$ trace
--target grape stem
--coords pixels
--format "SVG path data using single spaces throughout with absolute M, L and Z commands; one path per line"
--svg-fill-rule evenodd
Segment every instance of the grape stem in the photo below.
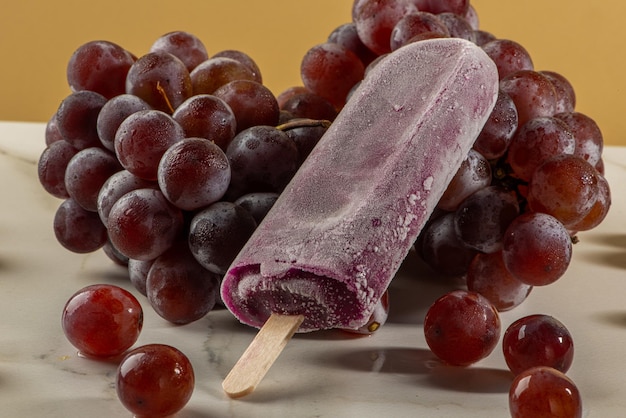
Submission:
M 156 88 L 159 93 L 163 98 L 165 101 L 168 108 L 173 115 L 175 109 L 173 107 L 169 99 L 165 90 L 161 85 L 160 81 L 157 81 Z
M 322 127 L 327 128 L 331 126 L 331 121 L 327 120 L 319 120 L 313 119 L 304 118 L 300 119 L 295 119 L 282 124 L 277 126 L 276 129 L 283 131 L 287 131 L 293 129 L 304 127 Z

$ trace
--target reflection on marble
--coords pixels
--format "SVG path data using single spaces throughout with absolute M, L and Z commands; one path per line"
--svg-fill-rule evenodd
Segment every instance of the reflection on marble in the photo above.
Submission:
M 197 376 L 195 392 L 188 406 L 176 416 L 182 418 L 235 417 L 477 417 L 508 417 L 507 391 L 512 377 L 506 369 L 499 345 L 493 355 L 470 368 L 451 368 L 440 363 L 426 347 L 421 328 L 424 312 L 436 297 L 459 284 L 434 276 L 411 254 L 391 286 L 391 309 L 389 322 L 374 336 L 364 337 L 333 330 L 295 336 L 254 393 L 238 401 L 226 398 L 220 383 L 257 332 L 236 322 L 225 309 L 216 310 L 197 322 L 182 327 L 169 324 L 153 313 L 145 298 L 139 297 L 145 311 L 145 326 L 137 345 L 156 342 L 174 345 L 189 356 Z M 0 410 L 1 417 L 130 417 L 116 398 L 114 383 L 116 363 L 81 358 L 61 334 L 60 315 L 64 303 L 79 287 L 98 282 L 114 283 L 132 290 L 124 269 L 111 263 L 101 252 L 85 255 L 70 254 L 56 243 L 52 230 L 52 218 L 60 201 L 46 195 L 37 182 L 36 161 L 43 148 L 43 124 L 0 123 L 0 186 L 4 196 L 0 211 Z M 626 148 L 609 148 L 605 151 L 607 176 L 614 189 L 614 206 L 608 218 L 596 231 L 580 234 L 581 242 L 574 247 L 574 261 L 563 279 L 551 286 L 534 290 L 528 301 L 516 310 L 502 314 L 503 326 L 528 313 L 546 313 L 556 316 L 570 328 L 576 343 L 576 356 L 570 373 L 584 396 L 585 416 L 614 417 L 623 415 L 626 405 L 623 389 L 626 309 L 623 296 L 626 292 L 626 227 L 623 214 L 626 204 L 618 188 L 626 178 L 621 162 L 626 160 Z

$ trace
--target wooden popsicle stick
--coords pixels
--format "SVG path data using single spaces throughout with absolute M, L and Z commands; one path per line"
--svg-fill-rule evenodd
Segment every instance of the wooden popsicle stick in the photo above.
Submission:
M 232 398 L 238 398 L 253 392 L 294 334 L 304 319 L 304 315 L 286 315 L 272 314 L 260 330 L 254 339 L 223 381 L 222 386 L 226 394 Z

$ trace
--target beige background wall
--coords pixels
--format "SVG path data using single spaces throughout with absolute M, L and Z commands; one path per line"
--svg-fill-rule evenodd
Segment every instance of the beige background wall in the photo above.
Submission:
M 187 30 L 201 37 L 211 54 L 223 49 L 241 49 L 254 57 L 261 68 L 266 84 L 277 94 L 291 85 L 300 84 L 298 74 L 300 59 L 309 47 L 324 40 L 330 31 L 340 24 L 349 21 L 352 0 L 316 0 L 312 2 L 296 0 L 187 0 L 182 2 L 113 0 L 95 2 L 23 0 L 4 3 L 0 16 L 0 120 L 46 121 L 54 111 L 60 101 L 68 92 L 65 82 L 65 65 L 72 52 L 81 44 L 89 40 L 104 39 L 119 43 L 137 55 L 146 53 L 155 37 L 172 30 Z M 472 0 L 481 20 L 481 27 L 501 37 L 515 40 L 523 44 L 532 55 L 537 69 L 559 71 L 574 84 L 578 97 L 578 110 L 595 118 L 604 132 L 606 144 L 626 145 L 626 118 L 621 114 L 626 107 L 626 79 L 623 75 L 626 60 L 623 43 L 626 39 L 626 25 L 622 22 L 626 9 L 626 2 L 619 0 L 590 1 L 583 0 Z

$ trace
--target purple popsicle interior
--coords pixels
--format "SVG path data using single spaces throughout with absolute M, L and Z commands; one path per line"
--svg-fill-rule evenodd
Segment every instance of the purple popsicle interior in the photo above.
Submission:
M 244 324 L 260 328 L 271 314 L 303 314 L 305 319 L 298 332 L 334 328 L 357 328 L 366 322 L 473 143 L 493 108 L 498 93 L 498 75 L 494 64 L 478 46 L 460 39 L 435 39 L 411 44 L 396 51 L 380 62 L 367 76 L 232 264 L 222 283 L 222 297 L 229 310 Z

